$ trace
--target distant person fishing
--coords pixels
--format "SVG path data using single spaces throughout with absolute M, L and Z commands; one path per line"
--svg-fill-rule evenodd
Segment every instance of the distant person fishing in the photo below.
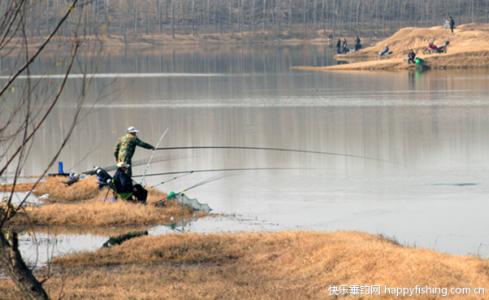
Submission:
M 345 54 L 349 52 L 348 44 L 346 38 L 344 38 L 342 42 L 342 53 L 346 53 Z
M 355 41 L 355 45 L 354 47 L 355 51 L 359 51 L 362 47 L 361 40 L 359 36 L 357 34 Z
M 351 50 L 348 48 L 348 44 L 346 38 L 341 39 L 341 38 L 337 40 L 336 46 L 337 54 L 345 54 L 349 52 Z
M 452 33 L 454 33 L 455 26 L 455 22 L 452 16 L 450 16 L 449 19 L 449 27 Z
M 381 57 L 385 57 L 391 54 L 393 52 L 391 52 L 389 47 L 387 44 L 384 49 L 377 54 Z
M 155 150 L 155 147 L 149 144 L 144 142 L 137 137 L 139 130 L 134 127 L 129 127 L 127 130 L 127 134 L 121 137 L 116 145 L 114 155 L 117 162 L 123 162 L 128 165 L 127 172 L 128 177 L 132 177 L 132 158 L 135 152 L 137 146 L 147 149 L 151 150 Z
M 407 59 L 408 57 L 408 64 L 416 64 L 416 54 L 413 49 L 411 49 L 408 54 Z

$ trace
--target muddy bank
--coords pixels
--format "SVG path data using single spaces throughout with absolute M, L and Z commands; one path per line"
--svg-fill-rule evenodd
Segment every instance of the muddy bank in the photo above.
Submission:
M 344 55 L 337 55 L 337 59 L 349 63 L 331 66 L 320 67 L 302 66 L 294 67 L 295 70 L 311 71 L 376 70 L 400 70 L 415 69 L 415 65 L 408 65 L 406 57 L 411 48 L 416 52 L 418 57 L 422 58 L 425 62 L 426 67 L 432 69 L 455 69 L 489 67 L 489 24 L 465 24 L 457 27 L 454 33 L 440 26 L 428 28 L 403 28 L 390 37 L 360 51 Z M 435 54 L 423 54 L 424 50 L 432 40 L 437 45 L 442 45 L 446 40 L 450 42 L 447 53 Z M 388 45 L 393 54 L 388 57 L 380 59 L 377 54 L 384 49 Z
M 475 257 L 452 256 L 428 250 L 403 247 L 393 241 L 377 236 L 355 232 L 316 233 L 304 232 L 282 232 L 278 233 L 199 234 L 172 234 L 156 237 L 144 237 L 131 240 L 109 249 L 101 249 L 93 253 L 82 253 L 54 259 L 54 276 L 45 284 L 51 294 L 58 294 L 62 287 L 66 298 L 89 298 L 106 299 L 119 298 L 154 299 L 225 298 L 229 299 L 252 298 L 297 299 L 301 298 L 330 299 L 328 287 L 332 285 L 377 285 L 395 287 L 413 287 L 417 285 L 436 287 L 483 287 L 489 290 L 489 262 Z M 10 280 L 1 280 L 0 285 L 1 294 L 14 299 L 17 295 Z M 480 299 L 482 297 L 473 295 L 464 298 Z M 423 299 L 438 298 L 427 294 Z

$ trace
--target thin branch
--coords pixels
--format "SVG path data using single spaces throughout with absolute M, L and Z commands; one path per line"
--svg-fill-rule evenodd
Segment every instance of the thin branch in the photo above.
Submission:
M 22 158 L 25 152 L 25 143 L 22 143 L 23 146 L 19 154 L 18 162 L 16 168 L 14 175 L 14 180 L 11 189 L 10 196 L 7 202 L 7 211 L 6 215 L 8 215 L 12 200 L 15 190 L 17 182 L 22 166 Z M 25 119 L 24 123 L 24 127 L 23 140 L 25 140 L 27 136 L 29 127 L 30 119 L 31 103 L 30 90 L 31 86 L 30 85 L 30 69 L 29 66 L 26 70 L 28 75 L 27 88 L 28 92 L 26 98 L 27 96 L 27 103 Z M 25 21 L 26 20 L 22 19 L 22 31 L 24 39 L 24 43 L 25 51 L 26 58 L 28 58 L 28 53 L 29 49 L 25 29 Z
M 62 84 L 56 96 L 41 119 L 23 143 L 16 150 L 7 161 L 0 171 L 0 176 L 5 172 L 7 168 L 12 162 L 19 153 L 25 143 L 26 143 L 32 139 L 37 131 L 39 130 L 41 126 L 45 121 L 59 100 L 63 90 L 68 78 L 68 72 L 63 80 Z M 75 53 L 77 52 L 80 46 L 80 42 L 77 40 L 75 47 Z M 73 59 L 68 67 L 70 72 L 73 65 Z
M 58 23 L 54 30 L 50 34 L 37 50 L 25 64 L 14 74 L 0 91 L 0 98 L 10 86 L 17 78 L 21 74 L 26 70 L 26 69 L 39 55 L 49 43 L 59 30 L 63 24 L 74 10 L 78 1 L 79 0 L 74 0 L 67 11 Z
M 36 180 L 31 189 L 17 207 L 11 213 L 10 205 L 7 210 L 9 213 L 4 214 L 2 221 L 0 223 L 1 228 L 5 223 L 7 221 L 13 217 L 19 209 L 26 201 L 38 184 L 47 173 L 50 167 L 52 166 L 64 147 L 76 124 L 80 110 L 78 110 L 75 115 L 72 125 L 69 130 L 63 141 L 62 145 L 51 161 L 45 169 L 39 178 Z M 26 137 L 16 153 L 33 137 L 35 133 L 40 127 L 54 107 L 60 97 L 65 86 L 74 63 L 76 55 L 80 47 L 80 43 L 76 41 L 75 47 L 73 51 L 72 58 L 69 65 L 64 77 L 63 81 L 59 89 L 55 99 L 43 117 L 43 119 L 38 123 L 29 136 Z M 12 157 L 6 164 L 4 168 L 0 171 L 0 175 L 4 172 L 6 168 L 11 161 Z

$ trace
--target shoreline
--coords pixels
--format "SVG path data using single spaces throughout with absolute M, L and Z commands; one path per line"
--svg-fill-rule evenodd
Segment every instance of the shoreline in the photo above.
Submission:
M 39 197 L 40 205 L 28 206 L 19 212 L 14 218 L 10 220 L 10 224 L 16 228 L 24 228 L 28 226 L 65 226 L 72 229 L 85 230 L 92 230 L 97 227 L 101 229 L 115 226 L 119 227 L 130 226 L 171 225 L 177 220 L 188 220 L 203 217 L 208 214 L 202 212 L 194 211 L 190 208 L 174 201 L 168 201 L 166 205 L 162 206 L 157 203 L 166 200 L 166 194 L 156 189 L 148 187 L 148 198 L 146 204 L 138 204 L 122 200 L 113 201 L 111 192 L 106 188 L 99 190 L 96 178 L 92 176 L 81 180 L 70 186 L 66 186 L 63 182 L 65 178 L 49 177 L 39 184 L 33 194 Z M 27 185 L 19 186 L 19 190 L 25 190 Z M 8 185 L 3 187 L 8 189 Z
M 306 38 L 297 37 L 293 34 L 284 33 L 278 36 L 271 32 L 259 33 L 243 32 L 242 34 L 234 33 L 208 33 L 195 36 L 191 34 L 176 34 L 174 39 L 171 34 L 164 33 L 160 34 L 132 35 L 126 36 L 113 34 L 109 35 L 93 35 L 80 37 L 81 45 L 79 55 L 87 57 L 114 56 L 123 55 L 127 52 L 136 51 L 145 55 L 156 55 L 165 53 L 180 52 L 212 51 L 216 49 L 228 49 L 232 51 L 242 48 L 282 46 L 286 47 L 301 46 L 326 46 L 330 47 L 337 42 L 326 34 L 319 34 Z M 43 55 L 48 56 L 61 55 L 65 56 L 71 52 L 71 46 L 75 41 L 74 37 L 60 36 L 55 36 L 47 46 Z M 23 42 L 21 39 L 15 39 L 9 48 L 0 49 L 0 56 L 9 57 L 15 57 Z M 30 38 L 29 48 L 32 53 L 44 42 L 44 37 Z M 363 44 L 370 44 L 380 39 L 373 36 L 371 37 L 363 37 Z M 341 36 L 353 41 L 355 36 Z
M 439 26 L 428 28 L 417 28 L 411 27 L 402 29 L 390 37 L 371 46 L 354 53 L 341 55 L 337 55 L 335 59 L 348 63 L 329 66 L 296 66 L 291 70 L 306 71 L 392 71 L 417 70 L 417 66 L 413 64 L 409 65 L 406 58 L 409 49 L 413 49 L 424 62 L 420 67 L 424 70 L 489 68 L 489 24 L 465 24 L 457 27 L 454 34 Z M 425 49 L 430 41 L 440 45 L 444 41 L 450 41 L 447 53 L 433 54 L 424 54 Z M 387 44 L 393 53 L 388 57 L 379 59 L 378 54 Z
M 170 34 L 155 34 L 125 37 L 120 35 L 105 35 L 80 37 L 81 44 L 80 55 L 91 57 L 100 57 L 101 55 L 116 56 L 122 55 L 129 51 L 137 51 L 147 55 L 155 55 L 162 53 L 176 51 L 188 52 L 193 51 L 203 51 L 207 49 L 224 48 L 228 48 L 232 49 L 241 47 L 266 46 L 298 46 L 302 45 L 321 46 L 328 46 L 332 44 L 331 39 L 318 37 L 303 39 L 291 37 L 287 38 L 277 38 L 271 35 L 257 36 L 256 40 L 249 37 L 244 33 L 241 35 L 225 33 L 222 34 L 216 33 L 210 34 L 202 34 L 197 36 L 177 34 L 174 39 Z M 62 53 L 71 53 L 70 49 L 76 39 L 72 37 L 60 36 L 55 36 L 52 40 L 46 47 L 43 53 L 44 56 L 53 56 Z M 0 56 L 9 57 L 16 57 L 19 49 L 21 49 L 23 41 L 18 39 L 13 41 L 10 47 L 1 49 Z M 29 50 L 32 54 L 43 43 L 44 37 L 30 38 Z
M 95 297 L 104 299 L 126 297 L 151 299 L 172 298 L 177 299 L 222 297 L 227 298 L 299 298 L 328 299 L 332 297 L 328 287 L 335 285 L 378 285 L 392 287 L 413 287 L 417 285 L 444 288 L 466 287 L 472 289 L 480 287 L 486 290 L 486 297 L 489 290 L 489 261 L 477 257 L 448 255 L 431 250 L 405 247 L 393 240 L 384 237 L 358 232 L 339 231 L 335 232 L 290 232 L 198 234 L 194 233 L 172 234 L 136 238 L 114 247 L 60 257 L 53 259 L 52 277 L 45 285 L 53 293 L 63 286 L 65 297 Z M 0 289 L 7 297 L 16 297 L 16 292 L 10 280 L 0 280 Z M 463 299 L 481 299 L 480 295 L 471 294 Z M 390 299 L 394 295 L 382 294 L 383 298 Z M 433 299 L 433 295 L 426 295 L 423 299 Z M 130 288 L 137 284 L 138 289 Z M 38 270 L 41 274 L 47 270 Z

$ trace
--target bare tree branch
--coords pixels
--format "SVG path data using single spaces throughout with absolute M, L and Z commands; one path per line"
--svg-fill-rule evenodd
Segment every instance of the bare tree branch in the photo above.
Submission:
M 37 50 L 25 64 L 14 74 L 0 91 L 0 98 L 10 86 L 17 78 L 21 74 L 25 71 L 25 70 L 39 55 L 50 42 L 70 15 L 74 10 L 78 1 L 79 0 L 73 0 L 73 2 L 62 18 L 60 20 L 55 28 L 41 45 Z M 0 174 L 1 176 L 1 171 Z

